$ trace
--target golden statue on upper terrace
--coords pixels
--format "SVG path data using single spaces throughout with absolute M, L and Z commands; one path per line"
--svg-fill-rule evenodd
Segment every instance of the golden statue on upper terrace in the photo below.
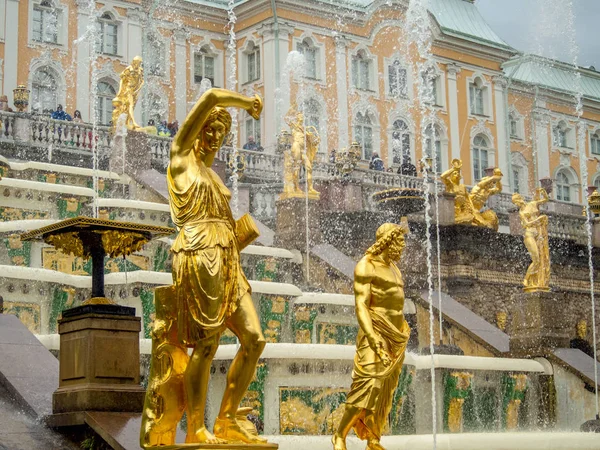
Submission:
M 113 108 L 112 118 L 113 130 L 116 129 L 119 117 L 123 114 L 126 114 L 125 124 L 128 129 L 133 130 L 142 128 L 136 122 L 134 116 L 134 110 L 138 99 L 139 93 L 144 83 L 142 61 L 141 56 L 134 56 L 132 63 L 120 75 L 120 83 L 119 90 L 116 97 L 112 100 Z
M 462 161 L 457 159 L 452 159 L 452 167 L 441 174 L 441 179 L 446 188 L 446 192 L 455 194 L 455 223 L 460 224 L 469 224 L 477 226 L 485 227 L 498 231 L 498 219 L 496 213 L 492 210 L 481 211 L 490 196 L 502 192 L 501 180 L 503 175 L 499 168 L 495 168 L 492 175 L 482 178 L 472 189 L 470 193 L 465 185 L 461 183 L 462 176 L 461 171 L 462 165 Z
M 314 126 L 305 126 L 305 118 L 302 112 L 297 111 L 296 106 L 292 105 L 285 118 L 286 122 L 290 127 L 291 131 L 291 148 L 284 153 L 284 189 L 279 199 L 303 197 L 307 194 L 299 186 L 300 172 L 303 165 L 305 169 L 308 197 L 314 199 L 320 199 L 320 193 L 314 189 L 312 172 L 313 170 L 313 164 L 320 142 L 319 134 Z
M 365 255 L 357 264 L 354 274 L 354 286 L 356 306 L 356 314 L 360 328 L 358 332 L 351 387 L 346 399 L 345 410 L 339 426 L 332 439 L 334 450 L 346 450 L 346 436 L 353 427 L 358 437 L 368 442 L 366 450 L 384 450 L 379 441 L 386 427 L 403 362 L 410 333 L 410 329 L 403 315 L 404 295 L 402 274 L 396 264 L 400 259 L 405 246 L 405 235 L 408 231 L 408 225 L 404 219 L 400 225 L 389 223 L 381 225 L 376 232 L 376 242 L 367 250 Z
M 172 246 L 174 286 L 157 288 L 155 296 L 156 316 L 152 332 L 153 346 L 150 372 L 141 428 L 140 443 L 145 448 L 174 444 L 176 427 L 183 413 L 187 411 L 187 430 L 186 443 L 216 444 L 238 442 L 249 444 L 266 443 L 257 435 L 248 420 L 240 416 L 240 403 L 254 375 L 257 363 L 265 344 L 260 322 L 251 297 L 251 288 L 241 268 L 240 251 L 259 235 L 252 219 L 247 215 L 235 221 L 229 205 L 231 193 L 211 167 L 215 157 L 231 127 L 232 119 L 227 107 L 243 108 L 255 119 L 259 118 L 263 105 L 259 96 L 251 98 L 223 89 L 210 89 L 202 95 L 185 120 L 172 143 L 167 178 L 172 219 L 179 232 Z M 228 371 L 225 391 L 212 434 L 205 426 L 205 408 L 212 360 L 218 347 L 221 335 L 227 327 L 239 338 L 240 347 Z M 193 349 L 191 356 L 187 355 L 187 348 Z
M 519 209 L 519 215 L 524 232 L 524 242 L 532 261 L 528 268 L 524 281 L 524 289 L 526 292 L 549 291 L 550 271 L 549 245 L 548 238 L 548 216 L 539 213 L 539 205 L 546 203 L 549 199 L 547 192 L 544 188 L 538 188 L 531 202 L 525 202 L 523 198 L 520 194 L 516 193 L 512 196 L 512 201 Z

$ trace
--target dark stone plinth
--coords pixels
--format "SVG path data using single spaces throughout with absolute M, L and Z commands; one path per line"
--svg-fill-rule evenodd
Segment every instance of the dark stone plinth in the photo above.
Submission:
M 108 304 L 89 304 L 67 309 L 62 312 L 62 318 L 65 319 L 90 314 L 96 314 L 135 317 L 135 308 L 118 305 Z
M 126 150 L 125 163 L 125 173 L 137 173 L 151 169 L 151 149 L 148 134 L 144 132 L 129 130 L 125 139 Z
M 318 200 L 308 199 L 308 216 L 306 213 L 306 198 L 289 198 L 277 201 L 277 233 L 275 243 L 276 246 L 304 250 L 307 244 L 306 240 L 307 220 L 308 222 L 309 246 L 311 247 L 322 242 L 322 235 L 319 224 L 320 209 Z
M 516 356 L 546 356 L 555 349 L 569 347 L 569 333 L 565 325 L 564 314 L 566 304 L 566 296 L 560 293 L 552 292 L 520 292 L 512 297 L 511 314 L 512 319 L 510 337 L 510 352 Z
M 321 193 L 320 206 L 322 210 L 334 212 L 342 211 L 347 212 L 363 211 L 362 185 L 354 182 L 339 180 L 331 180 L 333 181 L 319 183 L 317 189 Z
M 130 309 L 113 305 L 85 305 L 83 310 L 75 308 L 79 314 L 65 316 L 59 321 L 60 353 L 59 387 L 53 394 L 53 410 L 54 414 L 80 411 L 105 411 L 138 412 L 142 410 L 145 391 L 140 385 L 140 370 L 139 333 L 141 329 L 140 318 L 130 315 Z M 99 313 L 104 310 L 109 313 Z

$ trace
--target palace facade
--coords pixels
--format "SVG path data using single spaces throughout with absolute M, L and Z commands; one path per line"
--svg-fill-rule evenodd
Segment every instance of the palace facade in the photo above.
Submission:
M 79 109 L 84 120 L 108 124 L 121 72 L 136 55 L 143 55 L 146 83 L 137 112 L 139 121 L 183 120 L 198 95 L 201 81 L 207 77 L 213 85 L 262 95 L 266 103 L 260 122 L 239 115 L 238 144 L 240 148 L 251 135 L 269 152 L 276 152 L 277 133 L 285 126 L 284 116 L 292 104 L 304 109 L 307 123 L 320 130 L 322 158 L 334 149 L 343 149 L 355 140 L 361 144 L 365 166 L 375 151 L 394 172 L 406 160 L 414 164 L 425 155 L 436 159 L 438 172 L 447 169 L 453 157 L 462 159 L 465 183 L 471 185 L 483 176 L 487 167 L 501 167 L 505 192 L 517 191 L 529 196 L 542 179 L 553 179 L 555 200 L 580 204 L 586 191 L 582 169 L 588 171 L 588 185 L 600 186 L 600 72 L 522 53 L 506 44 L 484 21 L 472 0 L 430 0 L 430 25 L 433 38 L 426 76 L 431 83 L 429 101 L 435 117 L 429 122 L 422 121 L 423 108 L 419 101 L 416 62 L 422 63 L 405 32 L 407 0 L 378 1 L 308 0 L 236 0 L 235 54 L 230 54 L 226 0 L 154 1 L 0 0 L 0 50 L 2 91 L 12 107 L 13 88 L 25 83 L 31 91 L 30 109 L 44 114 L 62 104 L 70 114 Z M 291 51 L 303 53 L 305 63 L 301 74 L 295 66 Z M 235 80 L 228 76 L 234 63 L 237 69 Z M 581 92 L 582 109 L 578 110 L 576 92 Z

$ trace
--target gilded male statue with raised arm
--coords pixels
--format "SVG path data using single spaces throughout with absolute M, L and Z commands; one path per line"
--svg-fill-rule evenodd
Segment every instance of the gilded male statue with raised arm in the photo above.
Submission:
M 531 202 L 526 202 L 520 194 L 516 193 L 512 196 L 512 201 L 519 209 L 519 215 L 522 226 L 524 230 L 524 242 L 532 261 L 528 268 L 523 284 L 525 292 L 545 291 L 549 291 L 550 271 L 550 265 L 548 235 L 548 216 L 539 213 L 539 205 L 546 203 L 549 199 L 548 194 L 544 188 L 538 188 Z
M 400 225 L 387 223 L 380 226 L 376 233 L 376 240 L 356 266 L 354 276 L 354 285 L 356 308 L 356 314 L 360 328 L 357 338 L 357 346 L 352 377 L 352 384 L 346 400 L 345 410 L 339 426 L 332 439 L 334 450 L 346 450 L 346 436 L 353 427 L 359 439 L 367 440 L 367 450 L 384 450 L 380 442 L 392 405 L 393 396 L 397 386 L 404 359 L 406 346 L 410 335 L 410 329 L 403 315 L 404 296 L 402 275 L 395 262 L 399 260 L 405 245 L 404 235 L 408 230 L 407 224 Z
M 462 176 L 461 172 L 462 166 L 462 161 L 458 159 L 453 159 L 451 163 L 451 167 L 440 175 L 440 177 L 445 186 L 447 192 L 455 195 L 454 205 L 455 203 L 455 223 L 460 224 L 471 224 L 475 215 L 474 208 L 471 201 L 467 187 L 461 182 Z
M 118 94 L 113 100 L 113 105 L 117 113 L 113 112 L 113 127 L 116 127 L 116 120 L 120 114 L 125 113 L 127 117 L 125 125 L 131 130 L 140 128 L 134 117 L 134 109 L 136 105 L 139 93 L 144 83 L 142 61 L 141 56 L 135 56 L 132 61 L 131 65 L 126 68 L 120 75 L 120 84 Z
M 259 118 L 263 104 L 259 96 L 251 98 L 223 89 L 210 89 L 201 96 L 183 123 L 172 143 L 167 178 L 172 219 L 179 232 L 172 246 L 177 330 L 179 343 L 194 350 L 183 375 L 188 430 L 185 443 L 221 443 L 230 442 L 261 443 L 265 440 L 250 433 L 235 418 L 241 401 L 254 375 L 257 363 L 265 342 L 251 296 L 250 286 L 242 271 L 240 260 L 240 249 L 247 244 L 243 236 L 242 218 L 236 224 L 229 205 L 231 193 L 211 167 L 215 157 L 230 129 L 232 120 L 227 107 L 243 108 L 255 119 Z M 204 415 L 211 362 L 216 352 L 221 334 L 228 327 L 239 339 L 240 347 L 229 369 L 226 386 L 219 413 L 212 434 L 206 429 Z

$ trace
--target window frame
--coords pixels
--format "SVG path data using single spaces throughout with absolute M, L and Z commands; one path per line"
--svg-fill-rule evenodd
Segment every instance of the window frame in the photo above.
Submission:
M 304 38 L 303 40 L 296 43 L 296 49 L 299 53 L 303 55 L 305 59 L 305 66 L 303 76 L 305 78 L 313 80 L 320 80 L 319 71 L 319 48 L 312 42 L 307 38 Z M 312 55 L 311 59 L 307 58 L 307 53 Z M 309 71 L 308 66 L 310 69 L 310 74 Z
M 575 148 L 570 145 L 572 141 L 571 134 L 572 129 L 565 120 L 560 120 L 556 124 L 552 126 L 552 147 L 557 148 L 568 150 L 572 150 Z
M 195 51 L 193 53 L 193 80 L 194 84 L 200 84 L 203 78 L 208 78 L 211 82 L 211 86 L 215 87 L 216 71 L 216 61 L 217 57 L 212 52 L 207 43 Z M 206 63 L 208 59 L 212 60 L 212 79 L 210 76 L 206 76 Z M 197 74 L 197 67 L 198 57 L 200 57 L 200 66 L 202 74 L 200 75 Z M 197 77 L 201 77 L 198 80 Z
M 595 132 L 591 133 L 590 134 L 590 155 L 599 156 L 600 158 L 600 130 L 596 130 Z M 596 149 L 596 151 L 593 150 Z
M 108 56 L 119 57 L 120 55 L 120 24 L 111 12 L 105 12 L 97 19 L 99 26 L 100 38 L 96 50 L 100 54 Z M 107 46 L 106 42 L 109 27 L 114 28 L 114 53 L 110 52 L 106 50 Z
M 245 115 L 244 122 L 244 127 L 245 137 L 244 142 L 247 142 L 249 136 L 253 136 L 256 144 L 260 147 L 262 144 L 262 115 L 257 120 L 248 114 Z
M 105 79 L 98 80 L 97 94 L 96 115 L 96 120 L 102 125 L 109 125 L 112 120 L 112 113 L 113 109 L 112 102 L 113 98 L 117 95 L 117 90 L 113 84 Z M 106 85 L 109 89 L 111 91 L 109 95 L 104 95 L 100 91 L 100 85 L 102 84 Z M 107 119 L 106 121 L 102 121 L 102 119 Z M 104 118 L 100 117 L 104 114 Z
M 556 199 L 559 201 L 568 202 L 572 202 L 571 198 L 573 193 L 571 189 L 571 183 L 569 177 L 563 170 L 559 170 L 556 174 L 555 185 L 556 183 Z M 560 177 L 563 177 L 564 179 L 560 181 Z M 567 194 L 566 199 L 564 193 L 566 192 Z
M 353 130 L 352 134 L 353 136 L 353 140 L 357 142 L 361 145 L 361 159 L 369 162 L 374 152 L 374 135 L 375 133 L 373 121 L 368 111 L 364 113 L 357 112 L 354 117 Z M 365 140 L 366 134 L 370 134 L 369 145 L 365 146 Z M 369 133 L 366 133 L 367 129 Z
M 245 77 L 245 84 L 257 82 L 261 79 L 261 71 L 262 67 L 261 60 L 261 52 L 260 45 L 253 42 L 251 42 L 252 45 L 248 47 L 244 51 Z M 250 71 L 250 66 L 251 58 L 255 59 L 254 60 L 254 70 Z
M 435 146 L 435 173 L 440 175 L 443 171 L 444 167 L 443 168 L 442 141 L 442 135 L 438 127 L 438 126 L 430 124 L 427 127 L 422 138 L 426 141 L 423 146 L 424 156 L 428 158 L 432 158 L 431 153 Z M 432 137 L 432 133 L 433 135 L 433 140 Z
M 394 99 L 407 98 L 409 97 L 408 93 L 409 79 L 409 72 L 405 66 L 402 63 L 399 58 L 395 58 L 387 63 L 387 96 Z M 403 79 L 404 83 L 402 84 L 401 72 L 404 72 Z M 392 78 L 396 79 L 394 83 Z
M 410 128 L 406 120 L 399 118 L 392 122 L 391 137 L 391 162 L 390 167 L 392 166 L 396 167 L 403 164 L 404 157 L 407 157 L 412 164 L 412 142 Z M 399 147 L 394 144 L 397 142 L 399 143 Z M 397 126 L 397 124 L 403 124 L 404 126 Z M 399 138 L 395 138 L 397 134 Z M 399 152 L 395 151 L 399 149 Z M 399 159 L 396 158 L 398 155 Z
M 44 109 L 43 106 L 39 112 L 44 114 L 51 111 L 55 111 L 58 105 L 61 104 L 59 97 L 60 79 L 52 68 L 48 66 L 42 66 L 32 71 L 31 82 L 31 102 L 32 108 L 36 106 L 34 105 L 39 102 L 40 89 L 39 85 L 35 86 L 38 82 L 36 79 L 36 75 L 41 72 L 45 73 L 53 80 L 54 84 L 53 94 L 54 100 L 52 107 Z M 36 94 L 38 98 L 36 103 Z M 43 88 L 47 88 L 44 85 Z
M 488 137 L 480 133 L 473 138 L 471 149 L 473 183 L 480 181 L 485 175 L 485 170 L 489 167 L 491 145 Z M 483 165 L 484 158 L 486 163 L 484 168 Z M 482 141 L 476 142 L 479 138 Z M 485 154 L 485 158 L 481 157 Z
M 352 57 L 351 68 L 352 72 L 351 77 L 352 87 L 359 90 L 371 92 L 375 92 L 372 86 L 372 68 L 373 60 L 364 49 L 360 49 Z M 366 78 L 364 77 L 366 72 Z
M 60 12 L 53 3 L 46 0 L 33 4 L 32 15 L 32 40 L 37 43 L 44 44 L 50 44 L 59 45 Z M 56 30 L 54 34 L 54 40 L 48 40 L 44 39 L 45 34 L 45 21 L 44 19 L 48 14 L 53 15 L 56 22 Z M 40 12 L 40 31 L 39 29 L 40 39 L 36 39 L 35 35 L 37 31 L 35 26 L 36 22 L 35 17 L 36 12 Z M 44 3 L 49 3 L 49 5 L 45 5 Z

